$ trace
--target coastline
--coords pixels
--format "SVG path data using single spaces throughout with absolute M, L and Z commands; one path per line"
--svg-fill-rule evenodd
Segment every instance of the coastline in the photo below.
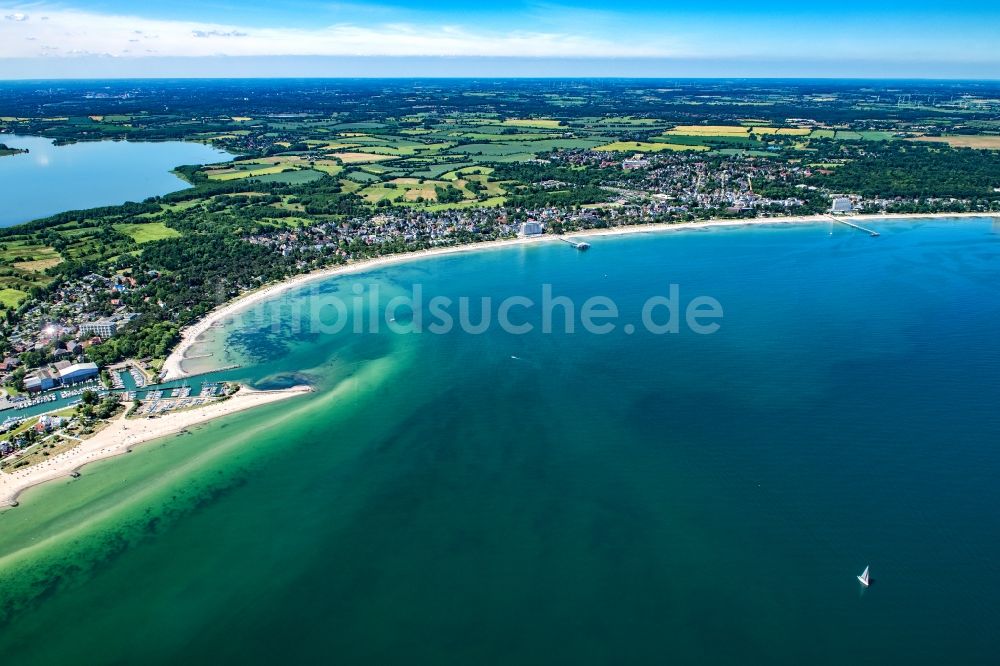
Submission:
M 190 347 L 197 343 L 199 336 L 217 324 L 222 324 L 233 315 L 258 303 L 312 282 L 340 275 L 346 275 L 441 255 L 484 250 L 557 240 L 557 236 L 538 236 L 532 237 L 507 239 L 460 245 L 389 255 L 327 268 L 295 276 L 279 283 L 269 284 L 243 294 L 220 306 L 192 325 L 182 330 L 180 340 L 165 360 L 160 372 L 161 381 L 172 381 L 190 376 L 181 366 Z
M 181 367 L 187 352 L 204 332 L 258 303 L 315 281 L 417 261 L 431 257 L 557 241 L 561 238 L 613 236 L 706 228 L 818 223 L 836 219 L 828 214 L 817 215 L 740 219 L 717 219 L 698 222 L 643 224 L 601 229 L 590 229 L 558 236 L 546 235 L 480 242 L 385 256 L 318 270 L 250 291 L 222 305 L 182 332 L 181 339 L 164 363 L 161 373 L 164 381 L 180 379 L 190 376 Z M 7 506 L 16 506 L 18 496 L 31 487 L 69 475 L 89 463 L 126 453 L 135 445 L 181 432 L 187 428 L 224 416 L 310 392 L 310 387 L 300 386 L 274 391 L 259 391 L 244 387 L 228 399 L 194 409 L 164 415 L 156 418 L 127 419 L 124 415 L 117 417 L 105 428 L 76 447 L 44 462 L 15 473 L 0 473 L 0 511 Z M 848 220 L 887 220 L 959 218 L 1000 218 L 997 213 L 954 213 L 908 214 L 871 214 L 844 216 Z
M 705 228 L 778 224 L 806 224 L 830 221 L 832 215 L 825 214 L 742 219 L 713 219 L 697 222 L 640 224 L 601 229 L 592 229 L 569 233 L 562 236 L 546 235 L 489 241 L 390 255 L 323 269 L 300 275 L 247 292 L 220 306 L 181 332 L 181 339 L 168 356 L 161 369 L 162 381 L 178 380 L 190 376 L 182 367 L 187 353 L 201 335 L 216 325 L 221 325 L 238 313 L 260 302 L 313 282 L 337 276 L 353 274 L 437 256 L 556 241 L 561 238 L 574 237 L 595 237 Z M 841 217 L 851 220 L 928 219 L 961 217 L 984 218 L 1000 218 L 1000 213 L 898 213 L 894 214 L 860 214 Z
M 309 393 L 312 389 L 306 386 L 298 386 L 287 389 L 270 391 L 258 391 L 243 387 L 228 399 L 192 409 L 163 415 L 153 419 L 147 418 L 129 419 L 123 414 L 113 419 L 108 426 L 77 446 L 44 462 L 13 473 L 0 473 L 0 509 L 17 505 L 17 499 L 25 490 L 52 480 L 67 477 L 87 464 L 126 453 L 134 446 L 177 433 L 204 422 L 259 406 Z

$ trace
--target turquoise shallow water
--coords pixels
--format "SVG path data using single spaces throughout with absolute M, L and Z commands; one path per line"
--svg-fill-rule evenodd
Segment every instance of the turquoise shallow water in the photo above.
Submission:
M 992 663 L 1000 612 L 998 449 L 1000 227 L 987 220 L 875 223 L 881 238 L 824 225 L 702 230 L 594 239 L 587 254 L 558 243 L 438 258 L 337 280 L 283 298 L 271 311 L 281 325 L 235 326 L 206 346 L 246 367 L 228 374 L 269 386 L 309 379 L 320 389 L 311 396 L 230 418 L 86 469 L 83 478 L 29 491 L 18 509 L 0 514 L 0 654 L 17 654 L 17 664 L 230 662 L 447 663 Z M 542 283 L 578 302 L 596 294 L 612 297 L 630 323 L 645 300 L 677 283 L 683 300 L 706 294 L 720 301 L 726 314 L 714 335 L 588 334 L 382 334 L 322 333 L 297 324 L 299 306 L 379 285 L 383 303 L 416 283 L 435 296 L 538 295 Z M 854 577 L 869 563 L 875 583 L 863 592 Z
M 52 140 L 40 137 L 0 134 L 0 143 L 30 152 L 0 158 L 0 191 L 3 197 L 3 205 L 0 209 L 0 227 L 10 226 L 68 210 L 77 210 L 143 200 L 149 197 L 162 195 L 189 187 L 187 182 L 170 172 L 178 166 L 228 161 L 233 155 L 207 145 L 187 142 L 140 142 L 108 141 L 84 142 L 60 146 L 54 146 Z

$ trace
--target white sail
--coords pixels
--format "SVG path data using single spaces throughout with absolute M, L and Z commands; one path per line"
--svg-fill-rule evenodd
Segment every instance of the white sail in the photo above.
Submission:
M 869 577 L 869 566 L 866 567 L 862 574 L 857 577 L 860 582 L 865 586 L 869 586 L 870 582 Z

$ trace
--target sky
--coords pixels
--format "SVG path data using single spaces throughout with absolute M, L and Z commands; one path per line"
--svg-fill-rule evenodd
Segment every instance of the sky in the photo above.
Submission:
M 472 0 L 437 0 L 433 3 L 392 0 L 337 2 L 317 0 L 173 0 L 154 2 L 111 0 L 0 0 L 0 79 L 49 78 L 256 76 L 762 76 L 963 78 L 1000 78 L 1000 2 L 961 0 L 955 2 L 843 0 L 836 3 L 728 0 L 673 2 L 669 0 L 592 0 L 476 2 Z

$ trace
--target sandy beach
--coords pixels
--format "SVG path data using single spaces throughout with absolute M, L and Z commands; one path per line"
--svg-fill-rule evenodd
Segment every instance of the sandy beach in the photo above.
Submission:
M 558 241 L 559 236 L 544 235 L 445 247 L 377 258 L 319 270 L 294 277 L 281 283 L 271 284 L 246 293 L 221 306 L 181 332 L 181 339 L 165 361 L 160 373 L 164 381 L 174 380 L 189 376 L 182 366 L 188 352 L 202 334 L 214 326 L 223 325 L 232 319 L 236 314 L 257 304 L 312 282 L 337 276 L 363 272 L 392 265 L 416 261 L 430 257 L 466 252 L 474 252 L 526 244 Z M 633 225 L 602 229 L 593 229 L 569 233 L 566 237 L 591 237 L 674 231 L 716 227 L 780 224 L 804 224 L 830 221 L 831 216 L 827 214 L 815 215 L 742 219 L 720 219 L 672 224 L 666 223 Z M 868 220 L 973 217 L 999 217 L 984 213 L 941 213 L 937 214 L 862 214 L 845 216 L 844 219 L 859 221 Z
M 228 399 L 193 409 L 166 414 L 155 418 L 127 419 L 124 414 L 116 418 L 105 428 L 73 449 L 57 455 L 42 463 L 11 473 L 0 473 L 0 507 L 14 504 L 21 492 L 29 488 L 54 479 L 64 478 L 89 463 L 125 453 L 133 446 L 180 432 L 195 425 L 220 417 L 310 392 L 310 387 L 299 386 L 277 391 L 256 391 L 244 387 Z

